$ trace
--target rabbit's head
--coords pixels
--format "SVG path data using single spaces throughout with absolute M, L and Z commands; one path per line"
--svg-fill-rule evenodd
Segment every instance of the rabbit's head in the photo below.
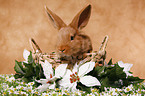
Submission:
M 88 6 L 84 8 L 77 14 L 69 25 L 66 25 L 61 18 L 54 13 L 46 7 L 46 11 L 50 20 L 54 26 L 54 27 L 58 29 L 59 32 L 58 33 L 57 50 L 58 53 L 61 58 L 67 59 L 71 61 L 71 62 L 76 59 L 79 59 L 83 54 L 88 52 L 92 50 L 92 45 L 89 37 L 88 36 L 81 33 L 80 32 L 81 29 L 86 26 L 89 20 L 91 12 L 91 5 L 88 5 Z

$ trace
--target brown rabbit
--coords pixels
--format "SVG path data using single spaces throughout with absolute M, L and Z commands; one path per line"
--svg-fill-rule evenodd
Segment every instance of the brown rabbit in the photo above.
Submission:
M 86 35 L 80 32 L 81 29 L 86 26 L 89 20 L 91 12 L 91 5 L 89 5 L 83 9 L 77 14 L 69 25 L 66 25 L 59 16 L 58 16 L 46 7 L 46 11 L 48 15 L 50 20 L 54 26 L 54 27 L 58 29 L 59 32 L 58 33 L 57 50 L 57 51 L 59 55 L 61 60 L 64 61 L 68 61 L 66 62 L 70 65 L 67 67 L 71 69 L 76 62 L 85 58 L 85 53 L 90 53 L 92 50 L 92 46 L 90 38 Z

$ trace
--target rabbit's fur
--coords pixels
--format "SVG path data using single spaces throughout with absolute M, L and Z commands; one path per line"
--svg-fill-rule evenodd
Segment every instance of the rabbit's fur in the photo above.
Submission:
M 88 53 L 92 51 L 92 46 L 90 38 L 86 35 L 80 32 L 81 29 L 86 26 L 89 20 L 91 12 L 91 5 L 89 5 L 83 9 L 77 14 L 69 25 L 66 25 L 61 18 L 54 13 L 46 7 L 46 11 L 50 20 L 54 26 L 54 27 L 58 29 L 58 40 L 56 46 L 57 44 L 57 52 L 59 55 L 61 60 L 63 61 L 67 61 L 68 65 L 69 64 L 68 68 L 72 68 L 73 66 L 76 62 L 85 58 L 85 53 Z

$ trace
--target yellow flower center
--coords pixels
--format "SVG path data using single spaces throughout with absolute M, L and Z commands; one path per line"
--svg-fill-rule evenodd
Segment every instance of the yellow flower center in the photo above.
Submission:
M 128 88 L 125 90 L 130 91 L 130 89 Z

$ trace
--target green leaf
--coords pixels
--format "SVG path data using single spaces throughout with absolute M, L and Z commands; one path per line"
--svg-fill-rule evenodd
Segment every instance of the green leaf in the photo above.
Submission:
M 104 73 L 105 66 L 96 66 L 95 71 L 98 72 L 96 73 L 101 75 L 103 73 Z
M 21 79 L 27 83 L 32 82 L 33 81 L 32 77 L 26 77 L 28 78 L 22 77 Z
M 127 80 L 131 83 L 134 84 L 143 82 L 145 79 L 141 79 L 138 77 L 128 76 Z
M 15 64 L 14 69 L 16 72 L 17 73 L 24 74 L 25 72 L 23 68 L 22 62 L 19 62 L 15 60 Z
M 77 82 L 77 87 L 75 88 L 82 90 L 82 91 L 86 91 L 87 93 L 91 93 L 91 91 L 90 87 L 88 87 L 84 85 L 80 82 L 78 84 Z
M 108 63 L 108 65 L 112 65 L 113 64 L 112 61 L 112 57 Z
M 108 77 L 104 77 L 106 78 L 102 78 L 101 81 L 101 86 L 105 87 L 109 87 L 110 86 Z
M 134 73 L 129 71 L 130 74 L 132 74 Z
M 28 63 L 31 64 L 32 64 L 34 60 L 33 61 L 32 52 L 30 50 L 30 55 L 28 57 Z
M 104 89 L 104 87 L 110 87 L 117 88 L 121 88 L 125 86 L 127 86 L 131 84 L 136 84 L 144 81 L 144 79 L 141 79 L 137 77 L 129 76 L 128 75 L 128 79 L 126 73 L 122 70 L 125 68 L 121 68 L 118 64 L 119 63 L 113 64 L 112 63 L 112 59 L 111 59 L 108 64 L 108 66 L 97 66 L 89 73 L 87 74 L 95 77 L 100 81 L 101 84 L 100 91 L 103 91 Z M 97 86 L 94 87 L 98 88 Z
M 22 78 L 24 76 L 22 75 L 17 73 L 14 75 L 15 79 Z
M 36 79 L 45 78 L 45 77 L 43 73 L 43 69 L 41 65 L 42 64 L 39 64 L 35 67 Z
M 15 61 L 15 67 L 14 68 L 16 72 L 15 77 L 16 79 L 21 78 L 21 80 L 23 80 L 28 83 L 29 82 L 31 82 L 37 79 L 37 80 L 43 78 L 45 78 L 43 71 L 43 69 L 41 65 L 42 64 L 35 63 L 34 59 L 32 57 L 32 53 L 30 50 L 30 56 L 29 54 L 27 63 L 25 62 L 24 61 L 22 66 L 22 62 Z M 24 64 L 24 68 L 23 66 Z
M 98 79 L 100 79 L 101 76 L 101 79 L 104 74 L 105 76 L 105 67 L 107 66 L 96 66 L 96 68 L 92 71 L 94 71 L 93 74 L 93 76 L 97 78 Z
M 24 75 L 24 77 L 28 77 L 26 78 L 33 76 L 35 76 L 34 66 L 33 68 L 32 64 L 25 64 L 25 68 L 26 72 Z
M 118 81 L 119 79 L 126 78 L 126 75 L 124 71 L 123 72 L 123 68 L 121 68 L 118 64 L 114 64 L 114 66 L 111 70 L 107 70 L 107 75 L 108 73 L 109 80 L 114 81 Z

